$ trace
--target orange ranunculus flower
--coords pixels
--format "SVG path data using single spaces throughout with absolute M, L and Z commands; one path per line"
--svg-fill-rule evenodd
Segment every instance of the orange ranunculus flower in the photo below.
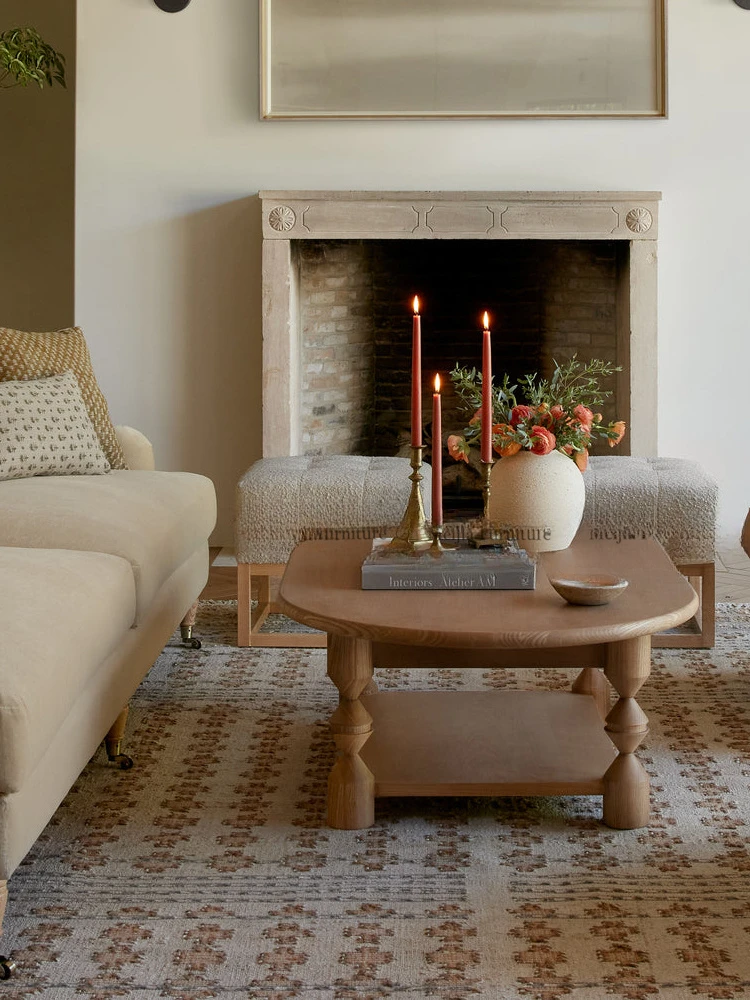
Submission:
M 494 425 L 493 430 L 493 449 L 502 457 L 507 457 L 516 453 L 520 450 L 521 444 L 512 437 L 513 429 L 509 424 L 503 423 Z
M 535 412 L 533 407 L 523 404 L 519 404 L 512 408 L 510 419 L 510 424 L 514 427 L 524 420 L 532 416 Z
M 573 411 L 573 416 L 583 425 L 590 428 L 594 419 L 594 414 L 590 409 L 582 404 L 578 404 Z
M 562 406 L 558 404 L 556 404 L 550 408 L 550 416 L 555 420 L 560 420 L 565 416 L 565 412 Z
M 469 422 L 469 426 L 480 423 L 481 419 L 482 411 L 481 406 L 474 414 Z
M 532 446 L 530 450 L 535 454 L 542 456 L 550 453 L 556 446 L 556 437 L 550 430 L 540 425 L 536 425 L 531 430 L 530 436 L 532 441 Z
M 584 449 L 583 451 L 578 451 L 574 453 L 573 458 L 578 468 L 583 472 L 587 469 L 589 454 L 588 450 Z
M 624 436 L 626 427 L 626 422 L 621 420 L 614 422 L 611 426 L 611 430 L 615 431 L 617 435 L 615 438 L 609 438 L 608 442 L 610 447 L 614 447 L 621 442 Z
M 449 453 L 452 458 L 457 461 L 463 461 L 468 464 L 469 462 L 469 447 L 465 439 L 459 435 L 449 435 L 447 439 L 446 444 Z
M 597 413 L 595 414 L 594 415 L 594 422 L 597 424 L 601 424 L 602 418 L 603 420 L 603 416 L 601 413 Z

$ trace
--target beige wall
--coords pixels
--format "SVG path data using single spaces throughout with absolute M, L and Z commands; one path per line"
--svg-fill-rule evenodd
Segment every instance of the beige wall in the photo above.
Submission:
M 197 470 L 215 478 L 222 517 L 216 540 L 230 542 L 234 485 L 241 470 L 260 455 L 260 231 L 256 192 L 261 189 L 606 189 L 663 191 L 660 234 L 659 452 L 699 459 L 722 483 L 722 528 L 736 533 L 750 501 L 750 476 L 742 406 L 750 367 L 750 240 L 750 204 L 745 189 L 750 170 L 750 110 L 747 60 L 750 14 L 729 1 L 683 0 L 670 5 L 670 119 L 665 121 L 260 122 L 258 114 L 257 4 L 251 0 L 195 0 L 182 14 L 163 14 L 148 0 L 78 0 L 79 42 L 76 237 L 76 319 L 87 331 L 96 367 L 117 420 L 137 424 L 153 438 L 161 466 Z
M 0 32 L 12 27 L 34 26 L 46 41 L 66 56 L 68 89 L 30 86 L 0 92 L 0 231 L 0 326 L 40 330 L 54 329 L 71 324 L 74 312 L 74 192 L 76 0 L 0 0 Z

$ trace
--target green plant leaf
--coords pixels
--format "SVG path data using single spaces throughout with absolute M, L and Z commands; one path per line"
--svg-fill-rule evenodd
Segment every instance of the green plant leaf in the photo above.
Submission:
M 55 81 L 65 88 L 65 57 L 42 39 L 38 32 L 32 27 L 12 28 L 0 33 L 0 89 L 8 89 L 15 86 L 27 87 L 29 83 L 35 83 L 42 89 L 46 84 L 51 87 Z

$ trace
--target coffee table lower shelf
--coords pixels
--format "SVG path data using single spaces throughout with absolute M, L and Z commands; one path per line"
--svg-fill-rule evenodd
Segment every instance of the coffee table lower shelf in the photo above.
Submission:
M 375 796 L 529 796 L 595 794 L 603 793 L 603 776 L 618 753 L 603 730 L 603 722 L 592 697 L 565 692 L 509 691 L 453 692 L 380 692 L 360 699 L 373 718 L 373 733 L 359 753 L 375 778 Z

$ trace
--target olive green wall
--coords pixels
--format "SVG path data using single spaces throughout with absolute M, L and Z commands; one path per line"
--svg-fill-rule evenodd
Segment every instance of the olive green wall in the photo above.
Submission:
M 76 0 L 0 0 L 0 32 L 12 27 L 35 27 L 46 41 L 66 56 L 68 88 L 17 87 L 0 92 L 0 326 L 40 330 L 55 329 L 72 323 L 74 314 L 75 78 Z

